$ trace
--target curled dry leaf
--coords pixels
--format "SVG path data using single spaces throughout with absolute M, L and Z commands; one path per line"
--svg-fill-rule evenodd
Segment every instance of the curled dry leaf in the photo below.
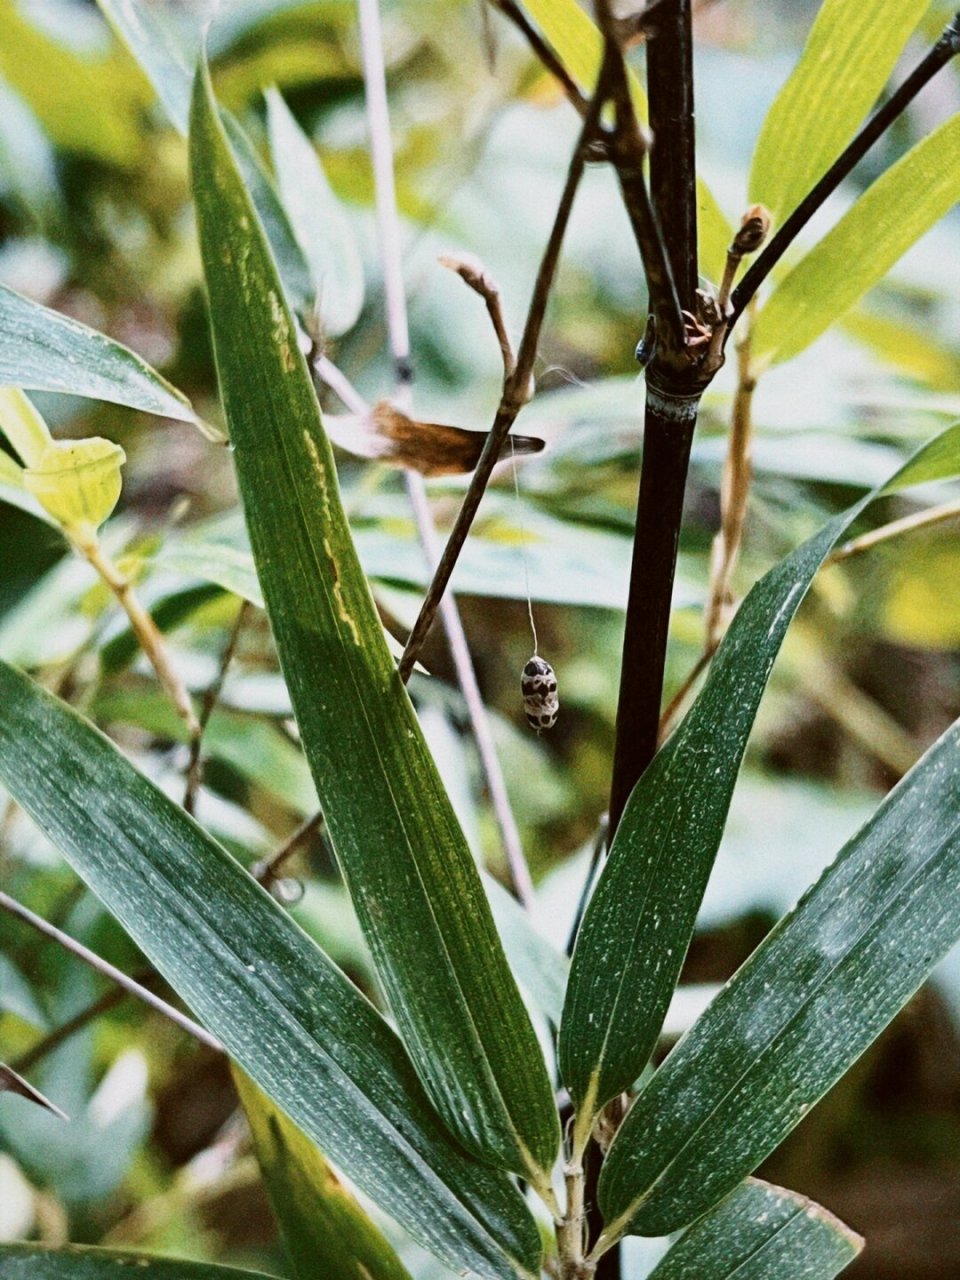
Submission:
M 6 1091 L 14 1093 L 36 1104 L 61 1119 L 68 1120 L 66 1113 L 48 1099 L 21 1076 L 5 1064 L 0 1063 L 0 1092 Z
M 418 471 L 427 478 L 468 473 L 475 468 L 487 437 L 485 432 L 468 430 L 448 425 L 415 420 L 384 400 L 380 400 L 366 415 L 324 415 L 324 426 L 334 443 L 349 453 L 398 467 Z M 516 456 L 538 453 L 545 447 L 542 439 L 511 434 L 502 447 L 502 457 L 511 458 L 511 442 Z

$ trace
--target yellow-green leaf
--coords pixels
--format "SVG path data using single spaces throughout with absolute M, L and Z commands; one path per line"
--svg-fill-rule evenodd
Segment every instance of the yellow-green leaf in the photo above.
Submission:
M 251 1131 L 257 1160 L 297 1280 L 314 1280 L 318 1276 L 347 1280 L 409 1280 L 409 1276 L 387 1239 L 330 1167 L 320 1151 L 244 1073 L 234 1067 L 233 1076 Z
M 778 222 L 787 216 L 845 148 L 883 89 L 905 45 L 929 4 L 929 0 L 824 0 L 799 61 L 768 112 L 754 154 L 749 187 L 751 200 L 764 204 Z
M 777 362 L 793 357 L 809 345 L 885 275 L 900 257 L 960 200 L 960 114 L 956 115 L 916 146 L 896 164 L 886 171 L 785 278 L 760 312 L 754 332 L 753 350 L 759 362 Z

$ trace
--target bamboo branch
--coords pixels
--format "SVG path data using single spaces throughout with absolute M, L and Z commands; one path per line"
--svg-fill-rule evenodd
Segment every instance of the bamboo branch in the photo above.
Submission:
M 698 370 L 687 322 L 678 335 L 675 315 L 664 332 L 656 315 L 656 347 L 646 371 L 645 421 L 637 516 L 625 626 L 609 812 L 609 837 L 612 842 L 631 791 L 656 753 L 675 572 L 689 459 L 702 390 L 714 372 Z M 683 322 L 694 320 L 697 302 L 698 269 L 691 0 L 675 0 L 658 14 L 656 36 L 647 43 L 647 79 L 651 128 L 655 141 L 650 160 L 651 201 Z M 588 1166 L 587 1186 L 589 1240 L 600 1241 L 605 1228 L 595 1195 L 600 1162 L 595 1154 Z M 593 1255 L 598 1280 L 621 1280 L 621 1250 L 613 1246 L 601 1256 Z M 608 0 L 596 1 L 609 52 L 613 39 Z M 617 115 L 617 133 L 624 129 L 624 110 Z
M 251 873 L 256 880 L 267 889 L 271 889 L 273 885 L 279 878 L 278 874 L 284 864 L 305 843 L 323 827 L 323 815 L 317 812 L 305 820 L 269 857 L 254 864 L 251 868 Z
M 614 104 L 615 124 L 613 131 L 607 135 L 606 153 L 617 174 L 625 207 L 641 257 L 648 290 L 648 307 L 655 320 L 661 351 L 670 352 L 676 361 L 685 364 L 685 325 L 673 267 L 655 207 L 647 188 L 644 167 L 650 145 L 640 125 L 630 92 L 625 59 L 617 38 L 618 26 L 607 5 L 598 5 L 598 14 L 606 39 L 606 55 L 611 64 L 611 98 Z
M 407 680 L 434 619 L 500 453 L 501 447 L 522 407 L 530 399 L 532 374 L 542 325 L 575 195 L 584 171 L 586 152 L 598 132 L 602 107 L 607 99 L 609 67 L 604 65 L 571 160 L 564 188 L 538 274 L 513 374 L 506 385 L 491 429 L 435 574 L 429 586 L 400 663 L 401 678 Z
M 203 776 L 202 745 L 203 735 L 222 692 L 228 669 L 234 656 L 241 632 L 248 616 L 249 602 L 242 600 L 219 661 L 217 673 L 205 692 L 201 706 L 196 733 L 191 738 L 183 806 L 187 813 L 193 815 L 197 795 Z
M 0 908 L 27 924 L 35 930 L 55 942 L 65 950 L 165 1017 L 207 1047 L 222 1053 L 222 1047 L 217 1040 L 196 1023 L 79 942 L 52 925 L 6 894 L 0 891 Z
M 490 4 L 506 16 L 525 37 L 533 52 L 544 68 L 557 79 L 569 101 L 583 118 L 589 109 L 589 102 L 561 60 L 531 23 L 516 0 L 489 0 Z
M 881 136 L 885 133 L 923 87 L 960 52 L 960 12 L 946 27 L 937 42 L 903 83 L 867 122 L 824 175 L 790 215 L 732 293 L 731 328 L 800 232 Z
M 610 840 L 614 836 L 630 792 L 656 752 L 673 586 L 689 457 L 703 383 L 694 363 L 672 344 L 666 349 L 658 331 L 656 353 L 647 369 L 644 437 L 637 519 L 625 629 L 610 805 Z M 647 44 L 650 121 L 657 142 L 651 155 L 651 192 L 681 304 L 689 310 L 695 306 L 697 279 L 696 194 L 694 166 L 691 15 L 689 0 L 678 0 L 659 18 L 657 36 Z M 601 17 L 607 9 L 607 0 L 597 7 Z

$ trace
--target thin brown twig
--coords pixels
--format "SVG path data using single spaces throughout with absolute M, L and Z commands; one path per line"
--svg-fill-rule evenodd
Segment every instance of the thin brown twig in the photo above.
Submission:
M 251 866 L 251 874 L 260 884 L 269 889 L 278 878 L 278 874 L 284 863 L 323 826 L 323 817 L 319 811 L 303 821 L 285 841 L 267 858 Z
M 506 326 L 499 287 L 478 259 L 472 255 L 458 252 L 441 254 L 438 260 L 441 264 L 461 277 L 466 284 L 484 300 L 499 344 L 504 370 L 504 386 L 514 374 L 516 367 L 516 356 Z
M 530 399 L 532 374 L 542 325 L 575 195 L 584 171 L 586 151 L 599 129 L 601 112 L 608 95 L 608 68 L 604 65 L 571 160 L 564 188 L 538 274 L 513 374 L 506 385 L 490 432 L 435 574 L 429 586 L 400 663 L 401 678 L 408 678 L 432 624 L 478 509 L 504 441 L 522 407 Z
M 196 731 L 191 737 L 183 806 L 187 813 L 193 815 L 197 796 L 203 775 L 202 745 L 203 736 L 213 712 L 220 698 L 229 667 L 235 654 L 238 642 L 249 613 L 249 601 L 242 600 L 219 661 L 217 673 L 205 692 L 202 702 Z
M 129 992 L 121 987 L 113 987 L 47 1035 L 10 1065 L 17 1072 L 26 1073 L 67 1040 L 98 1018 L 107 1013 L 128 998 Z M 134 980 L 145 987 L 158 978 L 154 970 L 146 970 L 135 976 Z
M 489 2 L 509 19 L 525 37 L 533 52 L 545 69 L 559 82 L 567 98 L 583 118 L 589 109 L 589 102 L 564 64 L 531 23 L 516 0 L 489 0 Z
M 207 1047 L 222 1052 L 222 1047 L 217 1040 L 191 1019 L 164 1001 L 104 959 L 27 908 L 5 893 L 0 892 L 0 908 L 22 921 L 57 944 L 96 971 L 171 1021 Z

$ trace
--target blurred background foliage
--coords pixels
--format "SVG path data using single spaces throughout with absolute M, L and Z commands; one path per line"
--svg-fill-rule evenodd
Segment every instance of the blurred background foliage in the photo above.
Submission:
M 538 392 L 519 428 L 548 440 L 546 452 L 520 466 L 520 498 L 507 471 L 486 498 L 455 583 L 518 820 L 540 890 L 541 927 L 563 945 L 607 793 L 640 442 L 635 346 L 645 309 L 640 265 L 609 171 L 594 169 L 581 189 L 537 367 Z M 821 575 L 789 639 L 764 703 L 686 974 L 688 1006 L 727 977 L 931 740 L 960 712 L 960 543 L 954 523 L 890 542 Z M 189 395 L 204 418 L 220 422 L 182 138 L 166 122 L 147 81 L 92 4 L 76 0 L 0 0 L 0 282 L 128 343 Z M 499 399 L 500 357 L 481 304 L 435 258 L 450 248 L 475 252 L 501 285 L 510 329 L 517 335 L 576 129 L 575 116 L 503 22 L 484 23 L 478 0 L 387 0 L 384 9 L 419 416 L 482 429 Z M 285 1271 L 225 1065 L 131 1002 L 118 1002 L 30 1074 L 74 1119 L 67 1127 L 12 1098 L 0 1098 L 0 1235 L 137 1246 Z M 756 400 L 755 478 L 738 591 L 960 412 L 960 256 L 956 214 L 924 238 L 828 337 L 762 378 Z M 960 960 L 955 956 L 762 1172 L 826 1203 L 870 1241 L 851 1273 L 862 1278 L 960 1276 Z M 371 401 L 390 390 L 354 5 L 348 0 L 151 1 L 149 6 L 189 52 L 207 18 L 217 91 L 266 153 L 265 88 L 275 84 L 316 146 L 362 251 L 367 292 L 359 321 L 330 353 Z M 106 435 L 128 452 L 123 499 L 107 540 L 168 632 L 176 667 L 199 695 L 212 680 L 249 577 L 231 551 L 242 543 L 229 455 L 189 426 L 66 396 L 35 397 L 60 436 Z M 180 795 L 185 757 L 182 729 L 107 592 L 46 524 L 12 505 L 0 505 L 0 654 L 29 668 L 96 719 L 151 775 Z M 207 736 L 199 818 L 247 864 L 273 849 L 316 805 L 262 613 L 251 609 Z M 697 86 L 701 170 L 732 222 L 745 210 L 749 159 L 766 109 L 792 66 L 817 7 L 813 0 L 719 0 L 699 7 Z M 401 637 L 414 616 L 425 573 L 400 475 L 341 453 L 341 477 L 360 550 L 388 625 Z M 5 917 L 0 923 L 0 1056 L 11 1062 L 107 989 L 74 962 Z M 726 369 L 709 391 L 694 453 L 668 668 L 668 696 L 696 661 L 733 378 Z M 0 808 L 0 874 L 5 889 L 132 973 L 143 963 L 128 940 L 18 812 Z M 463 705 L 438 628 L 411 689 L 471 841 L 495 873 L 503 863 Z M 318 837 L 291 869 L 306 887 L 295 916 L 374 995 L 366 956 L 330 856 Z M 869 180 L 960 105 L 955 67 L 932 84 L 810 230 L 815 238 Z M 562 717 L 550 737 L 530 736 L 519 708 L 518 675 L 530 649 L 521 546 L 526 546 L 541 649 L 560 673 Z M 437 519 L 449 521 L 464 485 L 447 479 L 430 483 Z M 953 6 L 933 4 L 922 31 L 932 39 Z M 873 512 L 874 524 L 915 509 L 899 497 Z M 626 1264 L 642 1276 L 646 1246 L 632 1242 Z M 404 1246 L 419 1275 L 440 1270 Z M 675 1031 L 692 1016 L 680 1001 Z

